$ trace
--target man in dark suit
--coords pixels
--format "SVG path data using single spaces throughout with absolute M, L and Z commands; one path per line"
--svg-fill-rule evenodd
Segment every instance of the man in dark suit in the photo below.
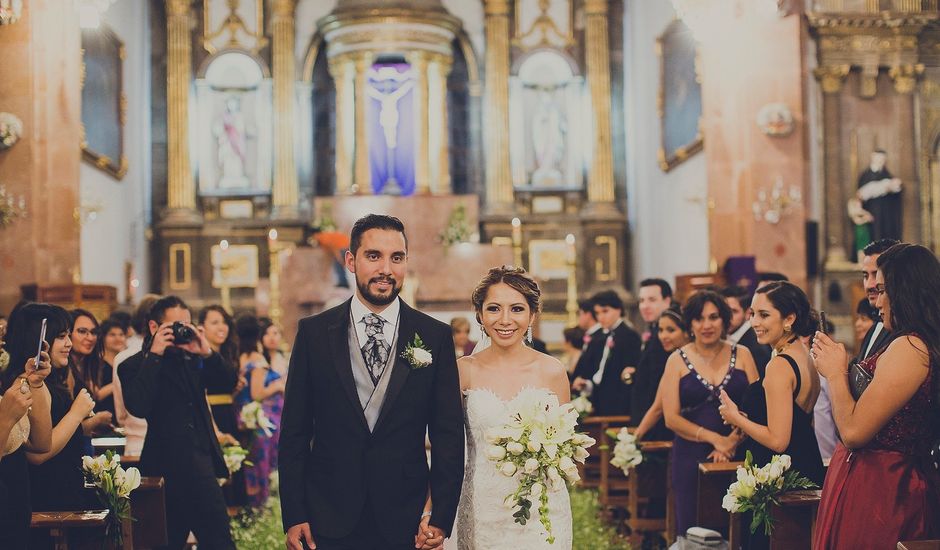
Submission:
M 577 391 L 587 389 L 590 393 L 590 399 L 594 407 L 594 414 L 599 416 L 628 415 L 630 411 L 630 387 L 621 379 L 626 367 L 635 368 L 639 361 L 641 350 L 641 337 L 622 321 L 623 304 L 616 292 L 611 290 L 601 292 L 592 297 L 596 319 L 602 325 L 604 337 L 599 337 L 601 333 L 595 334 L 585 353 L 590 356 L 583 364 L 579 361 L 572 387 Z
M 730 326 L 728 332 L 728 340 L 733 343 L 741 345 L 749 349 L 755 362 L 759 374 L 762 378 L 766 367 L 771 357 L 772 351 L 771 346 L 758 343 L 756 335 L 748 319 L 748 313 L 751 303 L 751 295 L 746 288 L 737 286 L 722 288 L 721 293 L 732 312 Z
M 125 406 L 132 415 L 148 420 L 148 427 L 139 464 L 142 475 L 163 477 L 165 481 L 168 541 L 167 549 L 183 549 L 190 530 L 195 534 L 201 548 L 234 549 L 224 497 L 216 478 L 229 477 L 206 398 L 205 380 L 230 378 L 234 386 L 237 373 L 226 365 L 220 356 L 212 351 L 204 335 L 191 324 L 191 312 L 179 297 L 167 296 L 154 303 L 149 316 L 150 336 L 141 351 L 122 362 L 118 369 Z M 174 322 L 191 330 L 191 340 L 185 343 L 174 339 Z
M 880 239 L 869 244 L 863 249 L 862 272 L 863 285 L 866 291 L 866 296 L 871 306 L 875 308 L 875 302 L 878 296 L 875 280 L 877 271 L 877 258 L 889 248 L 900 241 L 892 239 Z M 883 321 L 878 321 L 867 332 L 861 346 L 857 361 L 862 361 L 889 343 L 891 339 L 891 334 L 884 326 Z
M 352 230 L 350 248 L 345 257 L 346 268 L 355 275 L 357 291 L 349 302 L 300 321 L 291 359 L 280 438 L 279 463 L 282 511 L 288 549 L 297 550 L 315 545 L 318 550 L 345 549 L 384 550 L 438 547 L 452 530 L 463 477 L 464 461 L 463 414 L 451 327 L 413 309 L 398 298 L 407 269 L 407 242 L 402 223 L 396 218 L 372 214 L 357 221 Z M 429 471 L 425 448 L 425 433 L 431 440 L 431 466 Z

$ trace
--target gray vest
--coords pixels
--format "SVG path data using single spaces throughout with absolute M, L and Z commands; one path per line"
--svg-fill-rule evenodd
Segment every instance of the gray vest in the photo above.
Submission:
M 391 374 L 396 360 L 397 346 L 397 328 L 401 323 L 396 324 L 396 334 L 392 335 L 388 360 L 377 385 L 374 385 L 363 357 L 356 327 L 356 322 L 350 314 L 350 323 L 348 341 L 350 352 L 352 371 L 356 386 L 357 392 L 370 432 L 373 431 L 384 403 Z M 387 339 L 390 335 L 384 335 Z

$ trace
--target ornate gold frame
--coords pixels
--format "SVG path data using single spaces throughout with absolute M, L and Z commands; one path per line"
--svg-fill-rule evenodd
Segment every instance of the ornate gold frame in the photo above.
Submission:
M 86 138 L 86 130 L 83 122 L 81 126 L 80 145 L 83 159 L 119 180 L 125 176 L 128 170 L 128 160 L 125 152 L 124 139 L 124 129 L 126 125 L 128 104 L 123 81 L 124 68 L 123 64 L 126 57 L 126 49 L 124 43 L 110 27 L 102 23 L 97 31 L 109 40 L 118 45 L 118 73 L 115 77 L 119 87 L 117 102 L 121 154 L 117 160 L 113 159 L 104 153 L 94 151 L 89 145 Z M 84 46 L 81 51 L 82 59 L 80 82 L 80 90 L 84 89 L 86 75 L 85 52 Z
M 210 0 L 203 0 L 203 25 L 202 38 L 203 48 L 212 55 L 220 51 L 211 42 L 220 36 L 229 31 L 229 41 L 224 49 L 246 49 L 256 54 L 267 45 L 267 39 L 264 34 L 263 0 L 255 0 L 256 19 L 257 27 L 254 32 L 250 31 L 242 18 L 235 11 L 239 6 L 238 2 L 229 2 L 229 8 L 230 12 L 228 16 L 215 31 L 209 29 L 209 7 Z M 247 48 L 238 41 L 237 33 L 239 29 L 256 39 L 255 47 Z
M 659 86 L 657 100 L 657 110 L 660 121 L 660 147 L 658 151 L 658 161 L 661 169 L 666 173 L 674 168 L 696 153 L 702 151 L 704 147 L 704 139 L 701 126 L 702 122 L 701 116 L 698 122 L 698 132 L 691 142 L 677 148 L 672 154 L 668 154 L 666 150 L 665 138 L 666 132 L 665 115 L 666 92 L 665 87 L 666 73 L 664 43 L 667 35 L 675 29 L 676 23 L 681 21 L 676 19 L 667 26 L 663 33 L 656 38 L 656 54 L 659 61 Z M 700 84 L 700 59 L 696 50 L 695 69 L 695 78 Z

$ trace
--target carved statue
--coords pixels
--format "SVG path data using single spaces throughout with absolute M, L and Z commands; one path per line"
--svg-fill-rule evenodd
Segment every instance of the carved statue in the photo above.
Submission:
M 214 135 L 216 136 L 218 149 L 217 155 L 220 172 L 219 187 L 235 188 L 248 187 L 250 183 L 245 174 L 245 168 L 247 159 L 246 140 L 246 125 L 244 116 L 241 109 L 241 100 L 238 96 L 232 95 L 225 99 L 225 108 L 214 127 Z
M 532 177 L 532 185 L 560 185 L 563 181 L 562 173 L 559 168 L 565 151 L 565 144 L 567 130 L 566 121 L 554 98 L 555 90 L 539 89 L 539 105 L 532 121 L 532 135 L 536 167 Z
M 902 203 L 901 199 L 902 183 L 900 179 L 893 177 L 886 167 L 887 153 L 879 149 L 872 152 L 870 160 L 870 166 L 859 177 L 856 198 L 861 201 L 863 210 L 871 215 L 870 230 L 870 240 L 876 240 L 888 238 L 901 240 L 902 236 Z

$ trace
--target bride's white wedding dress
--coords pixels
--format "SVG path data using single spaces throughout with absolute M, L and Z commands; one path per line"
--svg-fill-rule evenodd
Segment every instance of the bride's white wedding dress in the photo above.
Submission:
M 489 389 L 477 388 L 464 391 L 465 417 L 467 438 L 467 457 L 465 474 L 457 514 L 457 524 L 455 528 L 456 548 L 460 550 L 492 550 L 502 548 L 517 550 L 557 549 L 570 550 L 572 546 L 572 519 L 568 492 L 564 483 L 558 491 L 549 491 L 549 512 L 555 543 L 549 544 L 546 540 L 546 532 L 538 518 L 537 503 L 533 503 L 532 516 L 525 526 L 515 523 L 512 509 L 504 504 L 506 497 L 514 492 L 518 485 L 516 477 L 508 477 L 498 472 L 495 463 L 485 456 L 487 444 L 484 434 L 487 429 L 503 425 L 508 421 L 508 408 L 517 399 L 523 398 L 529 392 L 537 392 L 548 397 L 549 403 L 559 404 L 556 395 L 545 388 L 527 388 L 522 390 L 510 401 L 504 401 Z M 447 548 L 454 548 L 453 541 L 448 541 Z

